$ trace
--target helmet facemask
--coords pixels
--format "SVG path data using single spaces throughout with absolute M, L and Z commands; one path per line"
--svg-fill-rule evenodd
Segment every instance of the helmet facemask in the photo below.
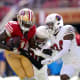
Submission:
M 48 27 L 48 32 L 50 33 L 54 33 L 54 23 L 52 22 L 50 22 L 46 24 Z

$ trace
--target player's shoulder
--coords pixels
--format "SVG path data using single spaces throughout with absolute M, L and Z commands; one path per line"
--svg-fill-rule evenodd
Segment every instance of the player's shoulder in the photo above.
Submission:
M 32 25 L 29 31 L 30 32 L 34 32 L 35 34 L 36 30 L 36 25 Z
M 72 40 L 74 38 L 75 30 L 73 26 L 71 25 L 66 25 L 63 27 L 64 33 L 64 40 Z
M 10 21 L 6 24 L 13 25 L 19 25 L 17 21 Z
M 6 25 L 5 23 L 5 28 L 8 29 L 16 29 L 20 26 L 19 25 L 17 21 L 9 21 Z
M 19 25 L 17 21 L 10 21 L 6 24 L 5 25 L 5 30 L 9 36 L 13 34 L 14 33 L 18 32 L 20 29 Z
M 32 27 L 32 29 L 36 29 L 36 25 L 34 25 L 36 24 L 32 25 L 31 29 Z
M 75 30 L 74 26 L 70 25 L 64 25 L 63 29 L 66 30 L 71 31 L 75 31 Z

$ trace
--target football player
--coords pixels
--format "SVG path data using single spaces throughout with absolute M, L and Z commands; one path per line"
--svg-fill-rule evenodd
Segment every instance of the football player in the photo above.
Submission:
M 32 64 L 29 60 L 28 58 L 23 56 L 24 54 L 25 53 L 20 51 L 20 49 L 25 49 L 27 50 L 29 46 L 32 47 L 31 43 L 32 45 L 34 42 L 34 38 L 33 40 L 36 30 L 36 26 L 34 24 L 34 14 L 32 10 L 27 8 L 23 8 L 25 9 L 21 9 L 18 13 L 17 16 L 17 20 L 19 21 L 10 21 L 5 25 L 5 29 L 4 30 L 0 35 L 0 48 L 6 49 L 7 50 L 14 51 L 16 49 L 17 52 L 14 53 L 17 53 L 22 52 L 20 54 L 22 55 L 16 54 L 18 55 L 11 53 L 13 52 L 5 51 L 6 57 L 10 65 L 16 73 L 17 74 L 22 78 L 26 78 L 27 77 L 31 79 L 34 77 L 34 73 L 33 69 Z M 15 45 L 13 46 L 15 47 L 10 47 L 5 44 L 9 41 L 7 40 L 9 40 L 14 37 L 18 37 L 19 37 L 19 39 L 18 39 L 16 38 L 15 40 L 17 39 L 17 41 L 20 42 L 19 46 L 17 47 L 15 46 L 17 43 L 14 43 Z M 12 40 L 15 42 L 14 40 L 14 39 Z M 20 41 L 18 41 L 18 40 L 20 39 Z
M 31 50 L 33 50 L 34 53 L 35 55 L 36 60 L 38 60 L 38 61 L 42 61 L 43 59 L 41 60 L 40 56 L 43 57 L 45 59 L 45 58 L 48 58 L 51 57 L 52 52 L 51 49 L 44 49 L 44 48 L 47 48 L 49 46 L 50 40 L 48 40 L 50 36 L 49 36 L 49 33 L 48 33 L 48 27 L 46 25 L 40 26 L 36 29 L 36 35 L 35 38 L 36 38 L 35 44 L 37 45 L 37 48 L 36 49 L 31 48 Z M 36 72 L 34 73 L 37 76 L 38 80 L 48 80 L 48 72 L 47 72 L 47 65 L 43 65 L 43 67 L 42 68 L 38 69 L 34 66 L 34 72 Z M 53 64 L 55 64 L 55 66 L 54 65 L 51 67 L 56 68 L 57 70 L 60 68 L 57 68 L 57 65 L 59 65 L 58 63 L 59 63 L 59 61 L 57 61 L 57 63 L 55 62 Z M 48 43 L 44 46 L 45 43 L 48 41 Z M 36 55 L 38 55 L 37 58 Z M 55 71 L 52 72 L 55 73 Z M 42 52 L 42 51 L 44 51 Z M 55 63 L 56 63 L 56 64 Z M 40 66 L 40 65 L 39 65 Z
M 41 50 L 43 47 L 43 46 L 46 42 L 49 37 L 48 33 L 47 28 L 46 26 L 39 26 L 36 30 L 36 34 L 35 39 L 36 39 L 35 43 L 37 47 L 36 49 L 32 48 L 30 49 L 34 52 L 36 60 L 40 62 L 42 62 L 40 61 L 47 57 L 49 57 L 49 55 L 45 55 L 45 52 L 44 55 L 41 51 Z M 47 69 L 47 65 L 43 65 L 43 67 L 39 69 L 34 66 L 33 69 L 34 67 L 34 71 L 35 77 L 36 75 L 38 79 L 36 80 L 48 80 L 48 74 Z M 47 34 L 47 35 L 46 36 L 46 34 Z M 36 55 L 37 55 L 37 56 L 36 57 Z M 41 56 L 41 57 L 40 58 L 40 56 Z M 39 64 L 39 66 L 40 66 L 40 65 Z
M 48 29 L 51 36 L 50 38 L 51 42 L 51 44 L 50 48 L 53 49 L 54 53 L 53 51 L 52 57 L 46 59 L 42 61 L 42 64 L 45 64 L 53 62 L 61 58 L 62 58 L 63 62 L 63 64 L 60 74 L 61 80 L 67 80 L 71 77 L 75 75 L 78 75 L 78 73 L 80 70 L 80 47 L 78 47 L 76 42 L 75 35 L 75 30 L 73 26 L 71 25 L 63 25 L 63 20 L 62 16 L 56 13 L 48 15 L 45 22 L 49 29 Z M 55 53 L 57 54 L 54 54 Z

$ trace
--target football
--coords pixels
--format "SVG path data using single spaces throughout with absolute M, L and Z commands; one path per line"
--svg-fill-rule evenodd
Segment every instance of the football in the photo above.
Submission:
M 7 46 L 11 48 L 18 48 L 20 44 L 20 37 L 18 36 L 13 37 L 9 38 L 7 42 L 6 43 Z

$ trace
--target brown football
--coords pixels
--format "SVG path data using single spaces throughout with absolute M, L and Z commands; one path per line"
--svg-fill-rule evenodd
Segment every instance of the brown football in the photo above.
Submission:
M 9 38 L 7 42 L 6 43 L 7 46 L 13 48 L 15 47 L 18 48 L 20 44 L 20 37 L 18 36 L 13 37 Z

